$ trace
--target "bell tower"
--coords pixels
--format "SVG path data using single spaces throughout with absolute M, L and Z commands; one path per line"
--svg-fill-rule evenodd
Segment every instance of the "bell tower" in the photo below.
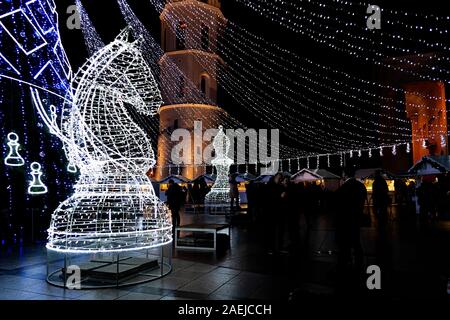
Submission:
M 223 63 L 222 59 L 214 50 L 217 46 L 217 38 L 227 22 L 222 13 L 220 0 L 169 0 L 160 16 L 161 24 L 161 45 L 165 52 L 160 60 L 161 88 L 164 104 L 160 109 L 160 122 L 158 144 L 158 165 L 155 174 L 156 179 L 160 179 L 168 175 L 178 173 L 177 166 L 172 163 L 171 154 L 172 147 L 180 142 L 171 142 L 171 135 L 175 129 L 188 129 L 192 137 L 190 154 L 182 157 L 191 159 L 190 164 L 184 164 L 180 166 L 180 174 L 187 178 L 192 179 L 205 173 L 205 167 L 194 163 L 194 155 L 203 154 L 203 150 L 210 142 L 203 142 L 199 145 L 194 143 L 194 121 L 201 121 L 202 130 L 210 128 L 218 128 L 225 115 L 224 111 L 218 106 L 217 99 L 218 84 L 216 80 L 219 66 Z

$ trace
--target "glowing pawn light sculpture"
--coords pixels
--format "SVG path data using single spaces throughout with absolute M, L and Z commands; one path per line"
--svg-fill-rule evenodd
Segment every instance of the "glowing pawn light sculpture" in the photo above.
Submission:
M 25 162 L 21 155 L 19 153 L 20 144 L 18 143 L 19 139 L 18 135 L 14 132 L 10 132 L 7 136 L 8 140 L 7 144 L 9 148 L 9 150 L 8 154 L 4 160 L 5 165 L 12 166 L 23 166 Z
M 33 162 L 30 167 L 31 169 L 31 173 L 32 179 L 28 188 L 28 193 L 31 194 L 36 195 L 43 194 L 47 193 L 48 189 L 44 184 L 41 179 L 42 175 L 41 166 L 38 162 Z
M 230 148 L 230 141 L 224 132 L 221 125 L 218 132 L 213 141 L 216 157 L 211 162 L 215 169 L 216 169 L 217 175 L 215 182 L 210 191 L 205 198 L 205 205 L 207 209 L 222 208 L 230 206 L 231 201 L 229 193 L 229 180 L 228 176 L 230 167 L 233 163 L 233 160 L 227 156 Z

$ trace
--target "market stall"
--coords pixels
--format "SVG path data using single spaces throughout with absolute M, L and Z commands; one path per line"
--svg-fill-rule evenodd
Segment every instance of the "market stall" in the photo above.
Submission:
M 177 184 L 183 187 L 187 188 L 190 181 L 182 176 L 178 175 L 171 175 L 159 181 L 159 196 L 162 202 L 167 200 L 165 193 L 167 190 L 169 186 L 169 181 L 172 180 Z
M 340 177 L 324 169 L 302 169 L 291 177 L 291 181 L 295 183 L 299 183 L 306 182 L 315 183 L 322 186 L 327 190 L 334 191 L 338 189 L 340 185 L 341 179 Z

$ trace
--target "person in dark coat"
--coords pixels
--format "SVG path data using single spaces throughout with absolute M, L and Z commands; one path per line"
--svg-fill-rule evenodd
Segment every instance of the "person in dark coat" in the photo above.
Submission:
M 297 202 L 298 200 L 297 186 L 292 183 L 289 177 L 285 177 L 282 181 L 281 208 L 279 223 L 280 225 L 278 239 L 278 247 L 282 252 L 284 248 L 290 249 L 291 252 L 296 249 L 299 243 L 299 218 Z M 286 240 L 288 240 L 288 245 L 286 245 Z
M 169 186 L 166 192 L 167 204 L 171 212 L 172 217 L 173 231 L 173 235 L 176 227 L 180 225 L 180 210 L 183 203 L 184 198 L 184 194 L 182 188 L 171 179 L 169 181 Z
M 387 211 L 389 203 L 389 191 L 388 186 L 385 180 L 381 175 L 381 170 L 376 170 L 374 181 L 372 187 L 372 196 L 374 208 L 379 222 L 379 226 L 383 226 L 387 223 L 388 213 Z
M 435 212 L 434 194 L 434 187 L 431 181 L 425 178 L 422 178 L 422 181 L 416 192 L 418 200 L 419 208 L 419 214 L 420 222 L 426 222 L 429 218 L 434 216 Z
M 231 201 L 230 204 L 230 209 L 233 210 L 238 210 L 240 209 L 239 198 L 240 196 L 238 187 L 238 183 L 236 179 L 237 175 L 236 174 L 232 174 L 229 179 L 229 185 L 230 189 L 229 193 Z
M 255 222 L 256 218 L 257 209 L 256 206 L 257 198 L 256 191 L 257 186 L 252 180 L 244 187 L 246 187 L 247 205 L 247 212 L 249 215 L 252 221 Z
M 351 260 L 351 251 L 354 250 L 355 260 L 358 265 L 361 265 L 363 252 L 360 239 L 360 228 L 363 217 L 364 207 L 367 197 L 367 191 L 365 185 L 354 178 L 355 172 L 355 168 L 349 167 L 344 171 L 347 179 L 343 184 L 336 192 L 337 211 L 336 218 L 336 239 L 339 250 L 338 263 L 339 268 L 344 268 Z
M 281 196 L 283 189 L 281 183 L 283 176 L 280 172 L 271 177 L 271 178 L 265 187 L 265 193 L 264 191 L 265 199 L 264 226 L 266 240 L 266 244 L 267 248 L 269 254 L 273 254 L 276 250 L 277 238 L 277 219 L 279 219 L 280 210 L 281 206 Z

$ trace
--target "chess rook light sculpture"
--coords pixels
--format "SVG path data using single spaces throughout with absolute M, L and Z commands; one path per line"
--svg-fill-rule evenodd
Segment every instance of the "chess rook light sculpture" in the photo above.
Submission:
M 19 143 L 19 138 L 17 134 L 13 132 L 11 132 L 7 135 L 8 140 L 7 144 L 9 148 L 8 154 L 4 160 L 5 165 L 14 166 L 23 166 L 25 162 L 21 155 L 19 153 L 20 144 Z
M 211 162 L 216 169 L 217 175 L 215 182 L 210 191 L 205 198 L 205 206 L 208 208 L 217 208 L 229 206 L 231 201 L 229 191 L 229 178 L 228 176 L 230 168 L 234 161 L 227 156 L 230 148 L 230 141 L 224 132 L 221 125 L 218 132 L 213 141 L 213 144 L 216 156 Z
M 128 30 L 124 30 L 112 43 L 99 50 L 80 68 L 73 81 L 73 102 L 63 107 L 61 130 L 65 149 L 70 164 L 79 168 L 80 176 L 74 188 L 76 192 L 58 207 L 53 214 L 48 232 L 47 248 L 54 251 L 76 253 L 129 251 L 162 246 L 172 241 L 172 225 L 170 216 L 166 207 L 156 196 L 146 172 L 156 163 L 151 144 L 143 130 L 133 120 L 137 116 L 152 116 L 156 114 L 162 102 L 156 82 L 139 49 L 139 39 L 133 42 L 128 42 Z
M 40 163 L 36 162 L 33 162 L 30 166 L 31 170 L 30 175 L 31 173 L 32 179 L 28 188 L 28 193 L 34 195 L 43 194 L 47 193 L 48 189 L 44 184 L 42 181 L 42 174 L 41 167 Z

